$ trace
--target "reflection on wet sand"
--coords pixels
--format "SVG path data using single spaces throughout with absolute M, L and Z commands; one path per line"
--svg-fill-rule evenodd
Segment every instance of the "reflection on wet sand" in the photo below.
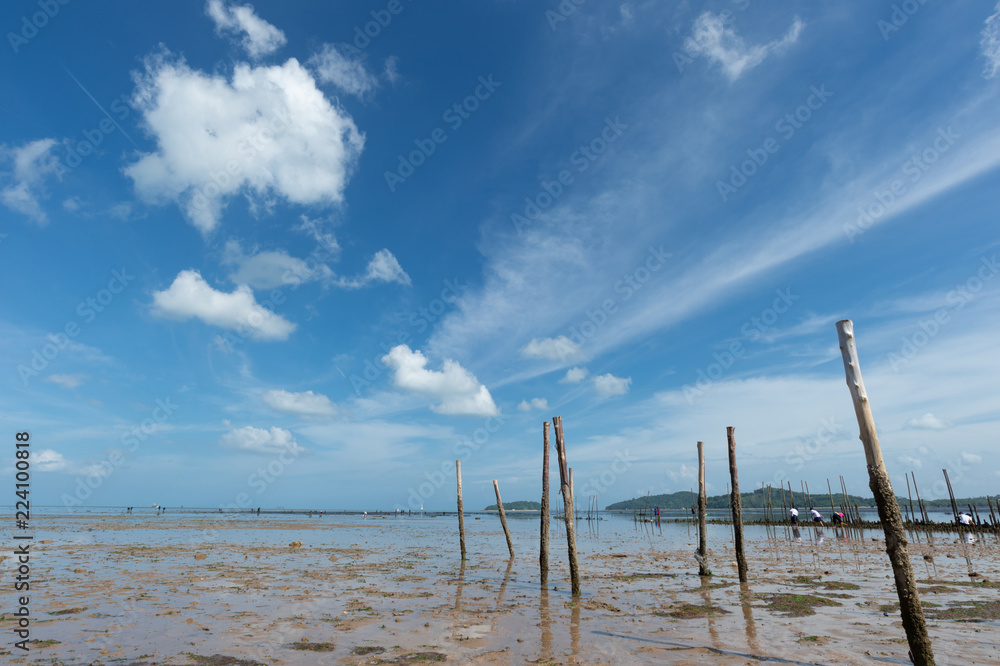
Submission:
M 710 592 L 712 588 L 712 576 L 700 576 L 700 593 L 704 602 L 706 609 L 712 609 L 712 602 Z M 719 649 L 719 636 L 715 626 L 715 612 L 706 612 L 709 634 L 713 646 Z
M 546 587 L 540 588 L 540 611 L 539 609 L 541 632 L 541 654 L 538 661 L 546 661 L 552 659 L 552 638 L 551 615 L 549 605 L 549 593 Z
M 751 601 L 753 597 L 753 593 L 748 583 L 740 583 L 740 600 L 744 617 L 746 638 L 748 647 L 754 655 L 760 655 L 760 647 L 757 640 L 757 633 L 752 610 Z

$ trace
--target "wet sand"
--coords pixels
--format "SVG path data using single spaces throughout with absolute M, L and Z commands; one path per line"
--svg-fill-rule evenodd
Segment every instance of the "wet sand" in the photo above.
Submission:
M 570 598 L 563 536 L 553 520 L 549 589 L 539 589 L 537 555 L 537 519 L 511 520 L 518 557 L 507 561 L 502 531 L 496 518 L 468 519 L 469 560 L 460 563 L 453 519 L 421 519 L 346 521 L 254 519 L 223 520 L 181 515 L 150 518 L 75 515 L 53 517 L 32 548 L 32 650 L 26 655 L 13 647 L 11 614 L 0 619 L 4 663 L 244 664 L 471 663 L 476 664 L 569 663 L 749 664 L 764 661 L 813 664 L 910 663 L 881 532 L 844 535 L 827 526 L 820 542 L 812 526 L 801 528 L 799 542 L 788 528 L 747 530 L 751 583 L 737 583 L 730 528 L 712 525 L 709 556 L 713 577 L 697 577 L 694 529 L 682 524 L 649 525 L 613 517 L 600 523 L 600 535 L 584 520 L 578 526 L 584 597 Z M 918 577 L 938 664 L 1000 664 L 1000 548 L 990 535 L 968 545 L 954 535 L 910 538 L 910 554 Z M 10 556 L 2 564 L 4 589 L 12 590 Z

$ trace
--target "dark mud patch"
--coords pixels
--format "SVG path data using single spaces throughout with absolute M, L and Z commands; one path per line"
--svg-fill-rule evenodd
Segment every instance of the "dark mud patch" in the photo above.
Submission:
M 1000 601 L 970 601 L 953 605 L 947 608 L 939 610 L 931 610 L 926 614 L 933 619 L 967 622 L 978 622 L 1000 620 Z
M 359 655 L 380 654 L 386 651 L 385 647 L 377 646 L 356 646 L 352 648 L 351 653 L 355 655 Z
M 335 648 L 335 644 L 327 642 L 297 642 L 286 645 L 292 649 L 301 651 L 324 652 L 332 652 Z
M 803 594 L 777 593 L 763 596 L 768 602 L 767 609 L 782 614 L 787 617 L 803 617 L 815 614 L 814 607 L 833 606 L 840 606 L 840 603 L 824 596 Z
M 217 654 L 209 656 L 187 653 L 185 656 L 198 666 L 267 666 L 265 663 L 255 661 L 242 659 L 226 655 Z
M 978 581 L 949 581 L 937 579 L 918 580 L 918 583 L 926 585 L 966 586 L 976 588 L 1000 588 L 1000 582 L 995 582 L 987 580 Z
M 718 606 L 683 603 L 668 610 L 660 611 L 654 611 L 652 614 L 663 617 L 668 617 L 676 619 L 694 619 L 730 613 L 728 611 Z
M 80 613 L 85 611 L 88 609 L 85 607 L 76 607 L 72 608 L 64 609 L 48 612 L 49 615 L 61 616 Z

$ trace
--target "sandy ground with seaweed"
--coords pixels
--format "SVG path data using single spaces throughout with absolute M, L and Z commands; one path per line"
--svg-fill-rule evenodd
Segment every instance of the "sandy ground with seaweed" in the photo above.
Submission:
M 536 521 L 514 521 L 518 556 L 508 561 L 497 519 L 471 520 L 469 561 L 460 563 L 449 521 L 375 520 L 341 525 L 305 518 L 291 528 L 286 520 L 217 521 L 204 517 L 177 517 L 137 526 L 132 517 L 71 517 L 60 518 L 33 548 L 31 650 L 27 655 L 13 647 L 11 613 L 0 618 L 3 662 L 27 664 L 328 664 L 444 662 L 485 664 L 558 663 L 691 663 L 750 664 L 765 661 L 818 664 L 908 663 L 905 637 L 880 533 L 869 531 L 845 540 L 828 526 L 821 541 L 811 527 L 802 529 L 799 542 L 788 528 L 748 530 L 751 583 L 741 586 L 736 580 L 729 526 L 711 525 L 710 558 L 714 576 L 700 579 L 693 553 L 695 538 L 690 527 L 602 523 L 600 536 L 583 520 L 579 528 L 584 597 L 574 602 L 568 592 L 564 542 L 553 520 L 553 571 L 547 590 L 538 585 Z M 996 540 L 988 537 L 969 544 L 954 536 L 912 537 L 910 551 L 926 607 L 935 652 L 941 664 L 1000 664 L 1000 559 Z M 2 562 L 3 588 L 13 598 L 10 556 Z

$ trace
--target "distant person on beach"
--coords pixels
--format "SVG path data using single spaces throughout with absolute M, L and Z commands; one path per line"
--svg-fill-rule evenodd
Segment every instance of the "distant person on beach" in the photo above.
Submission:
M 831 517 L 831 521 L 833 525 L 841 525 L 843 522 L 844 514 L 840 512 L 834 512 Z
M 966 513 L 960 513 L 958 519 L 958 524 L 970 526 L 973 524 L 972 516 Z
M 810 512 L 814 523 L 822 524 L 823 520 L 822 515 L 818 511 L 811 507 Z
M 798 517 L 799 513 L 797 509 L 793 507 L 789 510 L 791 524 L 795 525 L 798 524 Z

